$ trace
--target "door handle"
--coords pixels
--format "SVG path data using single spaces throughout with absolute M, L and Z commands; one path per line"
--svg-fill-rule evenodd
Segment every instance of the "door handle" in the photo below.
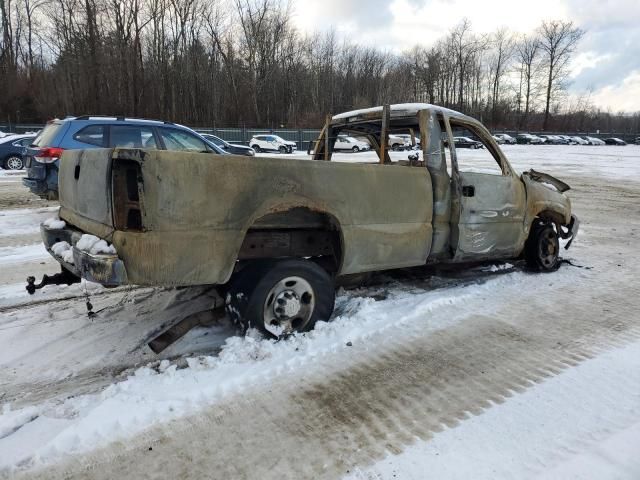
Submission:
M 462 186 L 462 195 L 466 197 L 473 197 L 475 194 L 475 187 L 472 185 Z

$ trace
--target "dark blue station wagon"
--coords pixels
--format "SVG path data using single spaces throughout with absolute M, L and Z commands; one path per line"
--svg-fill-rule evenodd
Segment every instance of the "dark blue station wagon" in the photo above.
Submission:
M 27 175 L 23 182 L 32 192 L 44 198 L 53 200 L 58 198 L 58 173 L 60 157 L 66 149 L 106 148 L 118 147 L 191 151 L 216 154 L 226 153 L 194 131 L 187 127 L 167 122 L 119 117 L 82 116 L 50 121 L 27 149 L 25 156 Z

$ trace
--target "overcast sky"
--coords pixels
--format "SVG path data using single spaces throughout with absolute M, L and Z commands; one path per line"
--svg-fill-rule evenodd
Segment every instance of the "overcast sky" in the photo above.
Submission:
M 640 111 L 640 0 L 357 0 L 298 0 L 294 5 L 296 23 L 302 31 L 326 30 L 333 27 L 340 37 L 381 48 L 400 52 L 416 44 L 431 45 L 465 17 L 471 21 L 474 32 L 489 33 L 502 26 L 521 33 L 532 32 L 544 19 L 559 19 L 570 20 L 586 31 L 573 60 L 570 91 L 576 94 L 590 90 L 593 104 L 616 111 Z

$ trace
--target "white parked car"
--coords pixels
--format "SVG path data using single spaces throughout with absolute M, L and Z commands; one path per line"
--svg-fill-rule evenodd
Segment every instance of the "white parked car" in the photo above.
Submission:
M 405 144 L 405 148 L 411 148 L 412 146 L 411 135 L 409 134 L 394 134 L 391 136 L 402 138 Z M 418 135 L 414 135 L 416 147 L 420 145 L 420 138 Z
M 505 143 L 505 142 L 500 136 L 496 135 L 492 135 L 492 137 L 496 142 L 497 144 L 501 145 Z
M 370 149 L 370 145 L 353 137 L 345 135 L 338 135 L 338 136 L 334 145 L 334 150 L 347 150 L 351 151 L 355 153 L 362 151 L 366 151 Z
M 574 145 L 579 143 L 575 141 L 572 136 L 564 135 L 557 135 L 556 137 L 560 138 L 560 139 L 566 141 L 564 142 L 565 144 Z
M 390 134 L 388 137 L 388 146 L 393 150 L 402 150 L 411 148 L 411 142 L 404 139 L 402 135 Z
M 535 135 L 524 133 L 522 134 L 518 134 L 517 139 L 516 139 L 518 144 L 542 144 L 546 141 L 544 139 Z
M 250 147 L 254 149 L 257 152 L 277 151 L 281 153 L 291 153 L 297 149 L 296 142 L 285 140 L 276 135 L 268 134 L 263 135 L 254 135 L 249 142 Z
M 598 138 L 594 137 L 586 136 L 585 139 L 587 141 L 589 145 L 605 145 L 605 142 L 602 140 Z
M 579 145 L 588 145 L 589 143 L 587 140 L 582 138 L 578 136 L 572 136 L 574 137 L 570 137 L 572 141 Z
M 516 144 L 517 142 L 515 138 L 507 134 L 496 134 L 495 133 L 494 138 L 500 138 L 504 144 Z

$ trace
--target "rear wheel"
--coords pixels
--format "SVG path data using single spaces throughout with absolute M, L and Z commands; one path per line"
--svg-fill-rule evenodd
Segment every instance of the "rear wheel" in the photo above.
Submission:
M 253 148 L 256 153 L 260 153 L 261 151 L 261 149 L 259 145 L 255 144 L 250 147 Z
M 557 270 L 560 265 L 560 248 L 559 237 L 552 223 L 539 219 L 534 222 L 528 238 L 525 244 L 525 259 L 529 268 L 538 271 L 548 272 Z
M 335 294 L 335 287 L 332 279 L 325 270 L 315 263 L 307 260 L 287 259 L 288 260 L 257 262 L 248 266 L 233 279 L 227 295 L 226 304 L 227 314 L 245 329 L 253 327 L 272 337 L 280 338 L 295 332 L 304 332 L 312 329 L 317 320 L 329 320 L 334 308 Z
M 24 165 L 23 159 L 21 157 L 17 156 L 12 156 L 8 158 L 7 158 L 4 163 L 4 168 L 10 170 L 19 170 L 23 169 Z

